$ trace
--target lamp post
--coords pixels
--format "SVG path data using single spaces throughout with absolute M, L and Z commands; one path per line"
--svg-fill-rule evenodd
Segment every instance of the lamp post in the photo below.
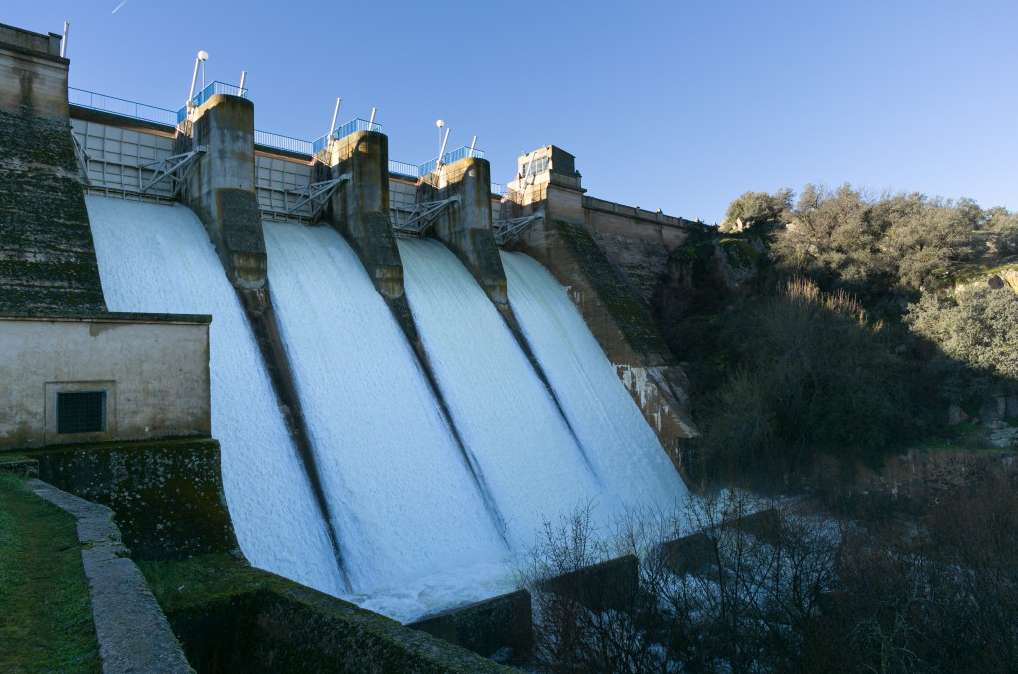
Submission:
M 441 163 L 442 129 L 445 125 L 444 121 L 441 119 L 436 120 L 436 125 L 438 129 L 438 137 L 439 153 L 437 159 L 437 166 L 441 166 Z
M 209 55 L 206 51 L 202 50 L 198 52 L 198 59 L 201 63 L 202 81 L 202 91 L 204 91 L 206 85 L 205 78 L 205 62 L 209 59 Z
M 199 66 L 201 66 L 202 74 L 202 91 L 205 87 L 204 63 L 209 57 L 208 53 L 203 50 L 198 52 L 195 64 L 190 91 L 186 104 L 186 106 L 189 110 L 194 107 L 193 101 Z

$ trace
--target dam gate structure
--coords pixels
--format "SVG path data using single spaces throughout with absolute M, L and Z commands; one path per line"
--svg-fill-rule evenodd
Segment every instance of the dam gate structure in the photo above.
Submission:
M 678 462 L 680 441 L 697 433 L 688 414 L 685 376 L 649 318 L 650 299 L 658 277 L 666 271 L 667 252 L 680 245 L 702 224 L 585 195 L 573 155 L 551 145 L 519 157 L 516 178 L 506 186 L 490 183 L 490 168 L 480 150 L 463 148 L 446 153 L 447 162 L 418 165 L 388 159 L 388 140 L 379 124 L 354 118 L 318 141 L 305 141 L 251 129 L 250 156 L 242 174 L 252 173 L 250 187 L 260 221 L 329 222 L 351 243 L 382 294 L 394 300 L 401 315 L 402 271 L 394 238 L 432 236 L 446 243 L 469 268 L 495 303 L 505 303 L 505 274 L 495 250 L 523 251 L 541 261 L 571 292 L 574 301 L 669 454 Z M 173 179 L 156 180 L 158 167 L 181 153 L 177 126 L 168 123 L 176 113 L 71 89 L 71 124 L 83 155 L 80 168 L 87 193 L 164 203 L 173 202 Z M 202 114 L 238 96 L 210 92 L 237 90 L 222 83 L 211 83 L 200 110 Z M 234 226 L 222 230 L 258 248 L 257 225 Z M 238 260 L 261 256 L 260 250 L 229 253 Z M 130 118 L 110 111 L 127 107 L 145 119 Z M 245 206 L 248 222 L 254 222 L 253 206 Z M 256 260 L 252 279 L 264 276 Z M 197 163 L 218 161 L 211 157 L 198 157 Z
M 0 345 L 27 353 L 42 334 L 53 352 L 3 374 L 18 380 L 16 418 L 0 416 L 0 450 L 50 450 L 64 442 L 85 443 L 72 460 L 44 464 L 70 484 L 93 444 L 191 439 L 201 442 L 202 470 L 213 472 L 218 439 L 221 476 L 204 475 L 230 508 L 207 512 L 219 551 L 237 543 L 253 565 L 409 623 L 444 611 L 454 604 L 489 599 L 492 586 L 508 593 L 504 557 L 523 550 L 543 518 L 565 514 L 575 502 L 601 500 L 606 513 L 644 497 L 661 506 L 684 495 L 678 447 L 696 432 L 688 417 L 684 374 L 647 315 L 648 264 L 657 265 L 698 224 L 585 196 L 572 154 L 550 145 L 520 158 L 516 179 L 504 187 L 491 182 L 491 165 L 474 146 L 455 149 L 421 165 L 392 161 L 387 137 L 373 120 L 353 119 L 313 142 L 257 131 L 254 104 L 245 88 L 214 81 L 176 111 L 70 88 L 58 38 L 0 26 L 0 61 L 29 73 L 17 82 L 0 80 L 0 112 L 5 120 L 0 171 L 13 189 L 0 188 Z M 61 439 L 60 401 L 81 403 L 88 418 Z M 454 577 L 465 579 L 454 593 L 408 603 L 403 596 L 432 597 Z M 155 556 L 172 553 L 166 540 L 141 547 Z M 524 614 L 514 593 L 512 620 Z M 12 142 L 23 135 L 39 146 Z

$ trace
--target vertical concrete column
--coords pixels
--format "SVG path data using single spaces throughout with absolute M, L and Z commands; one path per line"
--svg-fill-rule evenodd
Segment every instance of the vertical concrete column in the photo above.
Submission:
M 175 147 L 177 153 L 202 147 L 208 148 L 189 177 L 182 193 L 182 200 L 197 213 L 207 229 L 232 283 L 240 288 L 255 289 L 264 287 L 267 277 L 265 248 L 260 212 L 255 191 L 254 148 L 254 107 L 251 101 L 237 96 L 218 94 L 213 96 L 197 110 L 190 138 L 179 133 Z
M 317 181 L 349 175 L 350 179 L 341 184 L 332 197 L 325 216 L 351 245 L 361 260 L 379 292 L 388 299 L 403 297 L 403 270 L 390 218 L 388 158 L 388 140 L 386 135 L 372 131 L 358 131 L 332 143 L 328 166 L 317 169 L 313 179 Z
M 490 298 L 498 305 L 508 304 L 505 274 L 492 232 L 490 165 L 487 160 L 468 157 L 443 167 L 440 171 L 429 175 L 421 187 L 431 193 L 428 200 L 457 197 L 458 201 L 438 214 L 433 227 L 434 236 L 448 246 L 467 267 Z

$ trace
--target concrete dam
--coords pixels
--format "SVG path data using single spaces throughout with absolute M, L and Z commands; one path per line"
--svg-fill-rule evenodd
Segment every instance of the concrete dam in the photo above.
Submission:
M 59 400 L 102 391 L 101 419 L 84 433 L 64 432 L 27 392 L 0 420 L 0 450 L 197 435 L 219 440 L 223 488 L 237 539 L 250 564 L 404 622 L 513 590 L 509 561 L 528 550 L 542 526 L 589 504 L 601 524 L 635 506 L 669 509 L 686 495 L 678 459 L 679 441 L 695 433 L 685 408 L 684 375 L 647 316 L 647 258 L 660 263 L 694 223 L 585 196 L 572 155 L 550 145 L 522 157 L 508 188 L 492 187 L 489 163 L 465 147 L 415 167 L 388 160 L 388 139 L 373 121 L 353 120 L 307 146 L 278 142 L 254 129 L 254 106 L 244 89 L 216 83 L 194 96 L 173 123 L 157 114 L 126 114 L 94 97 L 69 103 L 66 62 L 43 37 L 3 27 L 1 56 L 31 76 L 0 83 L 4 174 L 19 179 L 0 212 L 0 345 L 28 322 L 42 331 L 55 320 L 154 325 L 133 351 L 88 355 L 87 373 L 4 371 Z M 102 370 L 117 359 L 149 360 L 166 351 L 167 362 L 207 360 L 206 413 L 183 410 L 191 389 L 167 374 L 165 399 L 149 402 L 159 375 L 140 366 L 124 366 L 137 385 Z M 203 339 L 178 347 L 156 323 L 187 323 L 186 315 L 211 316 Z M 71 274 L 61 259 L 68 230 L 78 236 Z M 28 155 L 43 144 L 57 148 L 56 156 Z M 57 226 L 49 221 L 56 210 L 67 215 Z

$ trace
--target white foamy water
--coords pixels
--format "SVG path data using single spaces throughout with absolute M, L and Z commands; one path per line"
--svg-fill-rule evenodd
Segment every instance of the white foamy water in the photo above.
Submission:
M 587 502 L 602 506 L 612 495 L 604 493 L 548 392 L 495 307 L 456 256 L 436 241 L 399 239 L 398 244 L 404 267 L 406 292 L 422 341 L 457 429 L 476 460 L 489 491 L 504 518 L 512 545 L 519 551 L 531 546 L 545 521 L 556 522 Z
M 110 311 L 212 314 L 210 333 L 212 435 L 221 442 L 223 480 L 228 507 L 242 549 L 252 564 L 333 595 L 342 591 L 343 579 L 323 522 L 281 414 L 257 346 L 243 310 L 200 221 L 189 209 L 90 196 L 86 197 L 104 294 Z
M 508 553 L 474 479 L 405 336 L 348 244 L 331 228 L 268 222 L 264 224 L 271 292 L 320 471 L 351 582 L 353 600 L 404 621 L 460 602 L 478 574 L 489 577 Z
M 646 506 L 668 510 L 688 497 L 685 486 L 650 427 L 562 285 L 538 262 L 523 254 L 502 252 L 502 260 L 507 276 L 510 303 L 523 333 L 549 381 L 564 411 L 601 480 L 621 504 L 633 507 Z

